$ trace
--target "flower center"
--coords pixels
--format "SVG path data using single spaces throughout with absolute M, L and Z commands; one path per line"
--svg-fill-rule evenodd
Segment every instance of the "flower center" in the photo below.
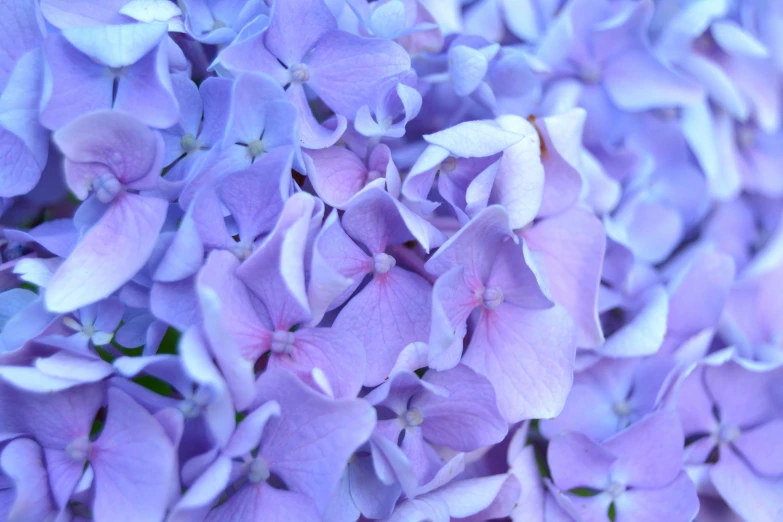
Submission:
M 119 180 L 110 172 L 105 172 L 93 180 L 92 187 L 98 200 L 104 203 L 108 203 L 115 199 L 117 195 L 121 192 L 123 187 Z
M 491 310 L 495 309 L 503 302 L 504 298 L 503 294 L 500 288 L 496 287 L 486 288 L 480 293 L 479 297 L 481 301 L 484 308 Z
M 600 82 L 601 78 L 601 74 L 600 70 L 596 64 L 589 63 L 582 66 L 579 72 L 580 77 L 585 84 L 595 84 Z
M 87 460 L 91 444 L 90 440 L 87 436 L 83 436 L 69 442 L 65 449 L 65 452 L 73 461 L 80 462 Z
M 631 412 L 631 407 L 627 401 L 624 400 L 613 403 L 613 410 L 617 417 L 622 418 L 628 417 Z
M 626 491 L 626 487 L 625 485 L 615 481 L 612 481 L 605 491 L 614 499 L 616 499 L 622 495 Z
M 373 270 L 376 275 L 381 275 L 386 273 L 390 271 L 396 264 L 395 258 L 387 254 L 383 253 L 379 253 L 374 255 L 373 260 Z
M 306 64 L 302 63 L 298 63 L 290 67 L 289 71 L 290 73 L 290 78 L 292 83 L 302 83 L 307 82 L 310 78 L 310 73 L 309 68 Z
M 457 159 L 454 157 L 448 157 L 441 163 L 440 170 L 446 173 L 449 173 L 455 170 L 457 165 Z
M 374 181 L 383 177 L 383 175 L 380 171 L 376 170 L 370 170 L 367 175 L 367 179 L 369 183 L 370 182 Z
M 721 425 L 719 429 L 718 435 L 720 442 L 727 443 L 732 443 L 736 441 L 740 436 L 741 432 L 740 428 L 735 425 Z
M 225 22 L 221 20 L 217 19 L 215 19 L 212 29 L 213 31 L 227 26 Z
M 243 260 L 248 258 L 252 252 L 253 248 L 253 244 L 249 242 L 240 241 L 235 244 L 231 250 L 234 254 L 239 260 Z
M 200 143 L 193 134 L 187 132 L 181 139 L 180 145 L 183 151 L 188 154 L 202 147 Z
M 249 463 L 248 476 L 248 481 L 252 483 L 258 483 L 267 480 L 271 474 L 268 466 L 262 457 L 256 457 Z
M 250 155 L 254 158 L 263 154 L 266 152 L 265 144 L 259 139 L 249 142 L 247 146 Z
M 204 408 L 212 401 L 213 395 L 211 390 L 207 387 L 201 386 L 190 397 L 180 401 L 177 405 L 178 409 L 182 412 L 185 418 L 194 418 L 200 416 Z
M 292 353 L 295 340 L 295 336 L 293 332 L 282 330 L 276 330 L 273 334 L 272 338 L 271 349 L 273 353 L 284 354 L 288 354 Z
M 741 126 L 736 132 L 736 141 L 740 148 L 747 149 L 751 148 L 755 145 L 756 139 L 755 133 L 753 129 L 747 126 Z
M 402 418 L 405 423 L 407 427 L 415 427 L 421 425 L 423 421 L 423 416 L 419 409 L 413 408 L 404 413 Z

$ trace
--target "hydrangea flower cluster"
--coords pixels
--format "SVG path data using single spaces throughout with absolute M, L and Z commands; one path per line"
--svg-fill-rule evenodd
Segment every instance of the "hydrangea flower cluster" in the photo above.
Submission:
M 576 522 L 783 521 L 783 4 L 773 0 L 104 0 L 0 0 L 0 518 L 8 522 L 453 521 Z

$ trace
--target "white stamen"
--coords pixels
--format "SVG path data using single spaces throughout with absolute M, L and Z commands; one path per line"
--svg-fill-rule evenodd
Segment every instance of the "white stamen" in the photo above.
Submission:
M 252 483 L 258 483 L 267 480 L 271 474 L 267 464 L 261 457 L 257 457 L 250 462 L 248 472 L 248 481 Z
M 383 253 L 379 253 L 374 255 L 373 260 L 373 270 L 376 275 L 381 275 L 386 273 L 390 271 L 396 264 L 395 258 L 387 254 Z
M 266 149 L 264 143 L 260 140 L 255 140 L 248 143 L 247 147 L 250 155 L 254 158 L 265 153 Z
M 611 499 L 616 499 L 622 495 L 626 490 L 626 486 L 618 482 L 612 481 L 605 491 L 608 494 L 613 498 Z
M 307 82 L 310 78 L 310 74 L 309 67 L 305 64 L 299 63 L 290 67 L 289 71 L 290 77 L 290 81 L 293 83 L 302 83 Z
M 65 449 L 65 453 L 73 460 L 77 462 L 82 462 L 88 459 L 91 443 L 88 437 L 84 436 L 85 437 L 80 437 L 69 442 Z
M 292 353 L 295 340 L 295 336 L 293 332 L 282 330 L 276 330 L 273 334 L 272 339 L 271 348 L 271 352 L 278 353 L 288 354 Z
M 408 427 L 415 427 L 421 425 L 423 422 L 423 416 L 419 409 L 413 408 L 404 413 L 403 420 Z
M 486 288 L 479 294 L 482 304 L 486 309 L 493 310 L 497 308 L 504 300 L 504 295 L 500 288 L 496 287 Z
M 181 139 L 180 145 L 183 151 L 187 154 L 192 152 L 201 148 L 201 144 L 195 136 L 190 133 L 186 133 Z
M 617 417 L 622 418 L 628 417 L 631 412 L 631 407 L 627 401 L 622 400 L 617 402 L 613 404 L 613 410 Z
M 118 194 L 122 191 L 123 187 L 120 181 L 110 172 L 105 172 L 93 180 L 92 187 L 98 200 L 104 203 L 109 203 L 115 199 Z

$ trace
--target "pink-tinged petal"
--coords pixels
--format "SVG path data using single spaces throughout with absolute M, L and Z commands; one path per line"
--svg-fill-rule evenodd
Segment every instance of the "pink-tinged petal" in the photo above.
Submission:
M 264 40 L 269 50 L 279 59 L 289 67 L 302 61 L 307 54 L 326 33 L 337 28 L 337 22 L 325 2 L 306 0 L 293 0 L 286 2 L 279 2 L 274 5 L 269 27 L 265 33 Z
M 545 310 L 526 310 L 502 303 L 496 310 L 483 310 L 468 348 L 463 358 L 463 362 L 488 378 L 495 388 L 499 409 L 507 421 L 514 422 L 528 418 L 550 418 L 556 416 L 562 408 L 572 383 L 575 351 L 575 329 L 568 313 L 560 306 Z
M 568 490 L 581 487 L 587 487 L 602 490 L 609 484 L 610 470 L 615 458 L 610 452 L 580 433 L 576 432 L 569 432 L 552 440 L 547 451 L 547 460 L 554 482 L 560 490 Z
M 350 199 L 363 188 L 368 178 L 367 168 L 362 160 L 354 153 L 343 147 L 334 146 L 325 149 L 309 151 L 308 154 L 312 160 L 314 168 L 312 172 L 308 171 L 308 177 L 317 193 L 328 205 L 343 209 Z
M 99 164 L 90 171 L 95 175 L 100 174 L 100 168 L 111 171 L 122 184 L 141 183 L 148 185 L 149 178 L 158 178 L 162 161 L 162 151 L 158 151 L 161 138 L 153 131 L 132 116 L 114 111 L 97 111 L 81 117 L 55 133 L 53 139 L 70 163 L 66 165 L 66 179 L 71 190 L 81 199 L 85 199 L 94 180 L 83 176 L 84 172 L 80 170 L 71 171 L 71 167 L 75 167 L 79 164 Z M 154 188 L 154 185 L 136 188 Z
M 366 358 L 365 349 L 353 335 L 331 328 L 302 328 L 294 332 L 294 344 L 291 354 L 273 354 L 269 361 L 269 367 L 281 367 L 287 369 L 317 389 L 310 376 L 311 372 L 314 368 L 320 369 L 327 378 L 335 398 L 356 397 L 365 379 Z
M 55 509 L 49 493 L 48 477 L 40 446 L 30 439 L 20 438 L 7 443 L 0 456 L 0 466 L 3 472 L 13 482 L 13 503 L 5 516 L 6 522 L 22 522 L 38 520 L 47 520 L 55 518 Z
M 281 406 L 281 416 L 270 420 L 266 428 L 259 455 L 267 461 L 272 472 L 279 474 L 290 490 L 310 496 L 321 511 L 326 508 L 332 493 L 337 486 L 349 458 L 369 437 L 375 425 L 375 412 L 367 402 L 357 399 L 329 399 L 309 388 L 292 375 L 284 371 L 269 369 L 258 379 L 256 387 L 256 404 L 275 399 Z
M 654 488 L 663 486 L 671 482 L 678 474 L 682 468 L 684 439 L 680 423 L 675 414 L 667 411 L 659 411 L 648 416 L 605 442 L 603 447 L 617 457 L 612 469 L 612 478 L 626 485 L 642 488 Z
M 52 34 L 47 37 L 44 46 L 46 61 L 44 92 L 42 102 L 41 121 L 44 126 L 50 129 L 57 129 L 72 121 L 80 115 L 90 111 L 110 108 L 112 103 L 112 88 L 113 80 L 106 67 L 96 63 L 76 49 L 60 34 Z
M 244 357 L 236 341 L 221 321 L 224 316 L 222 310 L 222 303 L 215 291 L 205 285 L 200 285 L 198 289 L 198 298 L 203 317 L 203 327 L 213 355 L 218 366 L 224 376 L 232 396 L 235 407 L 239 411 L 245 410 L 252 402 L 254 395 L 254 376 L 253 363 Z
M 246 261 L 242 263 L 236 271 L 237 275 L 264 304 L 274 328 L 287 330 L 297 324 L 307 321 L 310 317 L 305 285 L 304 259 L 311 219 L 316 208 L 314 198 L 306 193 L 301 192 L 294 195 L 287 201 L 275 228 L 265 240 Z
M 525 139 L 525 135 L 504 128 L 493 120 L 475 120 L 461 123 L 444 130 L 423 137 L 428 143 L 441 147 L 457 157 L 468 158 L 492 156 Z
M 523 246 L 512 241 L 505 241 L 501 246 L 495 258 L 489 275 L 484 285 L 488 289 L 499 289 L 502 293 L 502 302 L 518 307 L 532 309 L 541 309 L 550 308 L 554 305 L 544 292 L 538 275 L 535 270 L 536 266 L 528 261 L 533 256 Z
M 542 152 L 541 157 L 545 173 L 545 180 L 539 216 L 547 216 L 557 214 L 572 206 L 578 198 L 582 189 L 582 183 L 579 171 L 581 163 L 582 136 L 586 113 L 582 108 L 576 108 L 564 113 L 539 119 L 534 122 L 541 135 L 542 145 Z
M 459 365 L 451 369 L 441 372 L 428 371 L 423 380 L 449 390 L 449 397 L 444 397 L 434 394 L 414 396 L 409 407 L 419 409 L 423 415 L 422 433 L 426 441 L 460 451 L 470 451 L 500 442 L 507 435 L 508 427 L 497 409 L 494 389 L 488 380 L 465 365 Z
M 651 53 L 640 49 L 624 52 L 604 66 L 604 85 L 613 102 L 626 111 L 636 111 L 664 107 L 690 105 L 699 101 L 705 95 L 701 86 L 689 79 L 679 75 L 666 67 Z M 640 82 L 650 88 L 639 89 Z
M 265 482 L 245 485 L 225 502 L 211 511 L 204 522 L 226 522 L 259 520 L 263 519 L 276 520 L 295 520 L 305 522 L 318 522 L 322 520 L 319 511 L 310 498 L 300 493 L 293 491 L 287 491 L 274 488 Z
M 368 272 L 372 271 L 371 260 L 347 235 L 340 224 L 337 211 L 333 211 L 328 216 L 314 243 L 307 292 L 312 314 L 311 324 L 317 324 L 326 312 L 343 304 L 353 293 Z
M 352 118 L 362 106 L 372 103 L 382 80 L 410 70 L 410 57 L 402 47 L 392 41 L 364 38 L 342 31 L 332 31 L 325 34 L 319 41 L 313 53 L 307 60 L 310 71 L 310 79 L 307 84 L 334 112 Z
M 783 512 L 780 501 L 783 495 L 783 482 L 779 479 L 772 479 L 764 478 L 754 473 L 739 456 L 735 454 L 732 450 L 722 451 L 718 462 L 709 469 L 709 476 L 716 490 L 725 501 L 742 520 L 774 521 L 778 520 Z
M 604 340 L 597 309 L 598 301 L 598 290 L 601 278 L 606 243 L 606 239 L 602 224 L 595 216 L 581 209 L 573 209 L 564 213 L 541 221 L 523 233 L 530 249 L 541 255 L 548 289 L 554 301 L 562 305 L 571 315 L 577 327 L 577 346 L 596 349 Z
M 92 455 L 91 461 L 95 474 L 96 491 L 93 512 L 97 518 L 121 521 L 152 520 L 163 519 L 169 499 L 172 476 L 175 472 L 175 451 L 171 442 L 160 424 L 144 409 L 123 392 L 113 388 L 108 391 L 108 414 L 105 427 L 91 449 Z
M 387 377 L 398 355 L 407 344 L 417 341 L 426 341 L 429 333 L 431 306 L 431 285 L 421 277 L 398 267 L 393 267 L 388 273 L 376 275 L 361 292 L 352 298 L 341 311 L 334 323 L 334 328 L 345 330 L 355 335 L 364 345 L 367 351 L 367 373 L 364 384 L 372 386 L 379 384 Z
M 347 119 L 341 114 L 336 114 L 336 123 L 333 129 L 324 126 L 316 120 L 309 105 L 304 89 L 301 85 L 291 85 L 286 91 L 288 100 L 296 106 L 299 112 L 299 141 L 301 146 L 310 149 L 320 149 L 332 146 L 337 142 L 344 133 L 347 127 Z
M 751 466 L 757 473 L 771 478 L 783 475 L 783 447 L 780 443 L 783 438 L 783 419 L 773 419 L 771 421 L 746 431 L 735 441 L 734 445 L 748 461 Z
M 464 265 L 466 282 L 476 289 L 489 275 L 493 263 L 504 242 L 516 239 L 509 225 L 508 214 L 501 206 L 490 206 L 472 219 L 470 223 L 446 241 L 428 261 L 425 265 L 426 270 L 433 275 L 439 276 L 455 266 Z M 482 244 L 482 249 L 475 248 L 476 244 Z
M 277 147 L 257 160 L 248 169 L 230 174 L 222 181 L 219 190 L 222 200 L 238 224 L 240 240 L 251 243 L 260 235 L 273 229 L 276 221 L 282 211 L 287 194 L 291 160 L 290 152 Z M 281 187 L 286 185 L 286 192 L 282 193 Z M 254 198 L 248 198 L 247 194 L 253 194 Z
M 369 249 L 372 254 L 383 253 L 387 246 L 399 244 L 415 238 L 428 251 L 431 246 L 437 246 L 444 241 L 444 235 L 432 225 L 392 198 L 390 194 L 378 188 L 373 188 L 356 195 L 342 217 L 342 225 L 349 235 Z
M 270 325 L 265 323 L 263 316 L 259 317 L 256 311 L 249 292 L 246 286 L 238 277 L 236 273 L 240 263 L 234 255 L 226 251 L 213 251 L 209 256 L 197 279 L 197 287 L 202 288 L 211 288 L 219 300 L 222 313 L 222 323 L 227 332 L 233 337 L 240 352 L 246 359 L 253 360 L 258 358 L 268 347 Z
M 52 277 L 46 292 L 46 305 L 51 311 L 66 312 L 106 298 L 128 281 L 144 266 L 153 250 L 160 230 L 164 222 L 168 205 L 164 200 L 126 193 L 117 198 L 97 224 L 87 232 L 71 254 Z
M 167 46 L 159 45 L 127 69 L 126 75 L 119 79 L 114 104 L 116 110 L 127 112 L 150 126 L 163 129 L 175 124 L 178 120 L 180 115 L 180 107 L 173 90 L 167 55 Z
M 430 331 L 428 357 L 428 365 L 435 370 L 444 370 L 452 368 L 458 364 L 463 354 L 463 340 L 467 330 L 467 320 L 473 310 L 481 304 L 474 291 L 466 283 L 464 275 L 464 267 L 460 265 L 451 269 L 439 277 L 434 284 L 432 299 L 432 322 Z
M 520 140 L 507 148 L 501 157 L 494 183 L 491 201 L 503 205 L 508 211 L 511 229 L 521 228 L 531 222 L 539 212 L 545 183 L 544 168 L 541 161 L 541 147 L 539 135 L 534 126 L 525 119 L 515 115 L 505 115 L 497 119 L 503 129 L 520 135 Z
M 627 491 L 615 500 L 616 512 L 619 519 L 630 519 L 641 522 L 656 522 L 664 520 L 674 522 L 688 522 L 693 520 L 699 510 L 699 498 L 696 491 L 696 487 L 685 471 L 681 471 L 677 476 L 675 480 L 663 487 L 655 489 L 648 489 L 640 488 Z

